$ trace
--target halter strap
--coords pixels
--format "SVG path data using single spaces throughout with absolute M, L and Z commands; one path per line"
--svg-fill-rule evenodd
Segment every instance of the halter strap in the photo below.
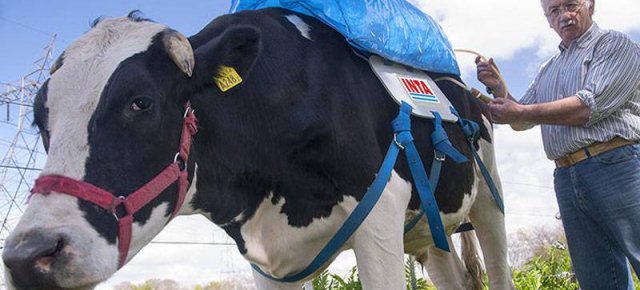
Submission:
M 173 183 L 178 181 L 178 196 L 170 219 L 174 218 L 180 210 L 185 199 L 189 183 L 188 178 L 188 160 L 190 152 L 192 137 L 197 131 L 197 121 L 189 102 L 187 102 L 183 123 L 179 150 L 175 157 L 173 162 L 146 184 L 127 196 L 117 196 L 106 190 L 86 182 L 59 175 L 47 175 L 39 177 L 30 193 L 47 195 L 53 192 L 70 195 L 91 203 L 100 207 L 114 216 L 118 224 L 118 237 L 119 263 L 117 267 L 121 268 L 126 262 L 132 236 L 133 215 L 148 204 Z M 118 216 L 118 208 L 122 205 L 125 211 L 124 216 Z

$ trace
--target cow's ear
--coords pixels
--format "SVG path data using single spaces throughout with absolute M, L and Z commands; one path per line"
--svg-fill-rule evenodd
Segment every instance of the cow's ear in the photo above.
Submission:
M 228 27 L 222 34 L 197 48 L 194 52 L 196 62 L 194 76 L 201 80 L 212 81 L 222 72 L 234 71 L 243 79 L 247 78 L 261 50 L 261 33 L 256 27 L 248 26 Z

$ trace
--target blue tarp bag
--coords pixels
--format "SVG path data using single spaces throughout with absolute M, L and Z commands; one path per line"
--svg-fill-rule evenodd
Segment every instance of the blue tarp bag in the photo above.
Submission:
M 252 10 L 270 7 L 279 7 L 315 17 L 344 35 L 348 42 L 359 50 L 370 52 L 399 63 L 427 71 L 460 75 L 460 71 L 451 45 L 441 28 L 433 19 L 404 0 L 370 0 L 366 1 L 340 0 L 232 0 L 230 13 L 245 10 Z

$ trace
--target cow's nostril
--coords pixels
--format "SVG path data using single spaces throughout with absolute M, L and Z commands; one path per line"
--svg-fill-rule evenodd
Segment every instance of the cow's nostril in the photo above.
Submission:
M 13 283 L 20 289 L 51 289 L 55 285 L 53 276 L 54 266 L 67 244 L 66 239 L 61 234 L 44 231 L 33 231 L 11 238 L 6 241 L 2 256 L 5 266 L 9 270 Z
M 60 237 L 56 237 L 58 238 L 52 239 L 48 242 L 46 242 L 39 253 L 35 253 L 35 256 L 38 257 L 54 256 L 58 254 L 62 249 L 64 246 L 64 242 L 62 238 Z
M 51 251 L 47 253 L 47 252 L 43 253 L 40 257 L 36 258 L 34 265 L 36 269 L 42 273 L 47 273 L 51 271 L 51 266 L 52 264 L 62 251 L 65 245 L 64 239 L 61 237 L 59 237 L 55 247 Z

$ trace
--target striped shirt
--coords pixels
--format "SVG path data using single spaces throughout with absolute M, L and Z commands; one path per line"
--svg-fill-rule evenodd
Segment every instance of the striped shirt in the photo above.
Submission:
M 583 126 L 541 125 L 544 149 L 548 158 L 553 160 L 578 150 L 595 142 L 604 142 L 618 136 L 628 140 L 640 141 L 640 45 L 634 42 L 625 34 L 615 31 L 600 29 L 594 22 L 591 27 L 568 47 L 560 44 L 560 52 L 543 64 L 538 74 L 519 102 L 522 104 L 545 103 L 572 96 L 576 96 L 591 109 L 589 119 Z

